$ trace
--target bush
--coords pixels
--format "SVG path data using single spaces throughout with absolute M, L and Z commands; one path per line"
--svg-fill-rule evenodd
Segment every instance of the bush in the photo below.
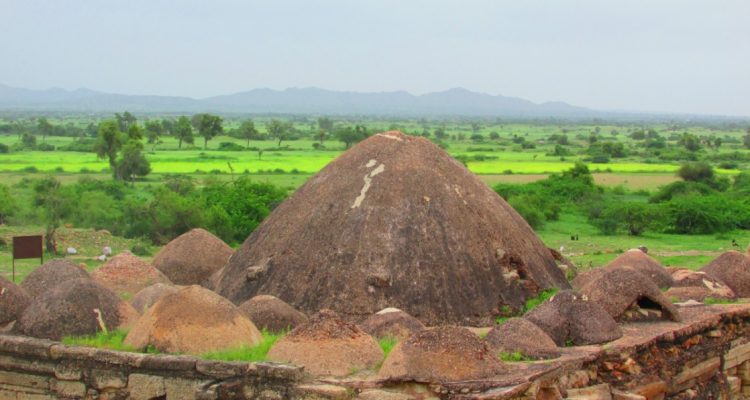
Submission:
M 34 149 L 36 146 L 36 136 L 33 135 L 28 133 L 24 133 L 22 136 L 21 141 L 23 148 L 28 149 Z
M 590 162 L 597 164 L 605 164 L 610 162 L 610 157 L 607 155 L 603 154 L 599 154 L 591 157 L 590 158 Z
M 10 152 L 10 150 L 9 146 L 3 143 L 0 143 L 0 154 L 6 154 Z
M 245 149 L 244 147 L 236 143 L 232 142 L 221 142 L 218 147 L 219 152 L 220 151 L 244 151 Z
M 662 187 L 651 197 L 650 202 L 656 203 L 668 201 L 679 196 L 703 196 L 716 193 L 716 190 L 707 184 L 702 182 L 684 181 L 677 181 Z
M 692 234 L 705 234 L 723 232 L 742 227 L 750 226 L 750 205 L 743 201 L 731 199 L 724 195 L 717 194 L 709 196 L 685 196 L 674 198 L 666 204 L 666 217 L 669 230 L 677 233 Z
M 117 200 L 100 190 L 90 191 L 85 191 L 78 187 L 78 200 L 72 217 L 76 225 L 81 227 L 92 228 L 97 230 L 106 229 L 113 233 L 118 235 L 123 233 L 123 218 L 122 207 Z
M 36 149 L 40 151 L 53 151 L 55 150 L 55 146 L 50 144 L 44 143 L 43 143 L 36 146 Z
M 520 201 L 515 200 L 520 198 L 515 198 L 510 201 L 511 205 L 524 219 L 533 229 L 539 229 L 543 226 L 544 222 L 544 216 L 536 207 L 532 206 Z
M 92 152 L 96 140 L 91 138 L 82 138 L 84 139 L 77 140 L 59 148 L 59 150 L 67 151 L 82 152 Z
M 13 215 L 16 210 L 16 206 L 15 199 L 10 190 L 7 186 L 0 184 L 0 225 L 7 223 L 8 218 Z
M 603 234 L 610 235 L 617 233 L 618 230 L 622 229 L 632 236 L 639 236 L 655 224 L 655 220 L 659 214 L 657 206 L 647 203 L 624 202 L 620 203 L 614 203 L 604 207 L 599 213 L 598 217 L 592 220 L 593 224 L 598 227 Z
M 702 162 L 694 162 L 683 164 L 678 171 L 677 175 L 686 181 L 699 182 L 711 182 L 714 178 L 714 172 L 712 167 L 708 163 Z
M 134 255 L 139 256 L 147 256 L 151 255 L 151 251 L 149 249 L 146 245 L 139 243 L 138 243 L 131 245 L 130 250 Z
M 286 197 L 286 192 L 270 184 L 262 183 L 256 183 L 246 177 L 242 177 L 233 182 L 223 183 L 213 183 L 204 187 L 200 194 L 200 202 L 206 211 L 206 227 L 228 243 L 238 243 L 244 241 L 247 237 L 271 211 L 277 205 Z

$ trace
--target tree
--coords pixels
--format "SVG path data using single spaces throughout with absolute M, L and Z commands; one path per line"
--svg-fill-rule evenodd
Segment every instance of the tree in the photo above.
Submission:
M 693 134 L 687 133 L 685 131 L 679 140 L 679 144 L 683 146 L 689 151 L 694 152 L 700 149 L 701 145 L 700 142 L 700 138 Z
M 320 117 L 317 122 L 318 126 L 318 134 L 317 132 L 318 139 L 321 145 L 324 143 L 325 138 L 333 132 L 334 126 L 334 121 L 327 117 Z
M 164 119 L 160 121 L 163 128 L 162 133 L 164 135 L 173 135 L 174 133 L 175 121 L 172 119 Z
M 701 182 L 708 183 L 714 180 L 714 172 L 712 168 L 708 163 L 702 162 L 697 162 L 693 163 L 687 163 L 682 165 L 676 174 L 686 181 Z
M 750 128 L 747 129 L 747 133 L 743 138 L 743 143 L 746 148 L 750 149 Z
M 99 124 L 97 141 L 94 145 L 94 150 L 99 158 L 102 159 L 107 158 L 111 169 L 113 173 L 116 173 L 117 154 L 123 145 L 124 139 L 124 135 L 119 129 L 118 121 L 112 120 L 105 120 Z
M 37 126 L 38 132 L 42 135 L 43 141 L 44 143 L 46 140 L 46 136 L 47 136 L 51 135 L 54 129 L 53 125 L 49 123 L 47 119 L 43 117 L 39 119 Z
M 260 134 L 252 120 L 245 120 L 239 128 L 239 133 L 240 137 L 247 139 L 247 148 L 250 148 L 250 140 L 256 140 L 260 138 Z
M 159 138 L 164 132 L 164 126 L 160 120 L 148 120 L 145 124 L 146 135 L 149 143 L 155 145 L 151 148 L 153 149 L 158 142 Z
M 29 133 L 24 133 L 22 136 L 21 140 L 24 148 L 28 148 L 32 149 L 36 147 L 36 136 Z
M 281 121 L 276 119 L 272 119 L 267 125 L 267 130 L 270 137 L 278 141 L 278 146 L 281 147 L 282 140 L 288 140 L 292 138 L 292 130 L 293 126 L 290 122 Z
M 121 132 L 127 132 L 131 125 L 136 124 L 137 120 L 135 116 L 126 110 L 123 114 L 115 113 L 115 117 L 118 127 Z
M 631 202 L 623 202 L 613 204 L 604 209 L 599 217 L 593 222 L 603 233 L 608 235 L 615 234 L 620 227 L 624 228 L 630 236 L 639 236 L 644 233 L 647 229 L 653 225 L 658 216 L 658 211 L 656 206 L 650 204 Z
M 120 179 L 132 182 L 136 177 L 141 177 L 150 173 L 150 164 L 143 154 L 143 145 L 139 140 L 131 139 L 124 146 L 120 157 L 117 163 L 117 175 Z
M 439 127 L 441 128 L 437 128 L 434 132 L 434 134 L 437 139 L 441 140 L 445 139 L 447 135 L 444 127 Z
M 34 186 L 34 204 L 42 210 L 42 215 L 46 226 L 45 231 L 45 246 L 47 251 L 53 253 L 57 252 L 56 239 L 56 230 L 60 225 L 63 217 L 70 211 L 68 206 L 73 203 L 66 200 L 61 183 L 57 180 L 51 177 L 47 177 L 36 182 Z
M 194 144 L 193 128 L 189 119 L 185 116 L 180 116 L 174 126 L 173 130 L 173 134 L 178 140 L 178 149 L 180 149 L 183 141 L 189 144 Z
M 220 116 L 204 113 L 202 114 L 198 114 L 193 117 L 193 125 L 198 132 L 198 134 L 204 138 L 204 149 L 207 149 L 207 143 L 209 140 L 223 132 L 222 119 Z
M 337 139 L 345 144 L 346 149 L 350 148 L 352 144 L 356 143 L 368 137 L 368 133 L 366 129 L 363 125 L 356 125 L 355 127 L 347 126 L 338 128 L 335 132 L 335 135 Z
M 7 186 L 0 184 L 0 225 L 7 223 L 8 217 L 14 214 L 16 209 L 16 205 L 15 196 L 12 195 L 9 188 Z
M 143 139 L 143 129 L 139 126 L 136 124 L 132 124 L 134 125 L 130 125 L 127 131 L 127 136 L 128 140 L 135 140 L 139 141 Z

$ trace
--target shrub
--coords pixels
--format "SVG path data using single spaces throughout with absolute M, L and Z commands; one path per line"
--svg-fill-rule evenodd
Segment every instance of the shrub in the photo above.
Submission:
M 82 152 L 92 152 L 94 145 L 96 141 L 90 138 L 86 138 L 80 140 L 74 141 L 66 145 L 59 147 L 59 150 L 65 151 Z
M 3 143 L 0 143 L 0 154 L 5 154 L 10 152 L 10 150 L 9 146 Z
M 145 245 L 141 243 L 135 243 L 137 244 L 133 244 L 130 248 L 130 250 L 134 255 L 141 256 L 147 256 L 151 255 L 151 252 L 149 248 Z
M 244 151 L 245 149 L 244 147 L 236 143 L 232 142 L 221 142 L 218 147 L 219 152 L 220 151 Z
M 677 175 L 686 181 L 701 182 L 711 182 L 714 178 L 714 172 L 712 167 L 708 163 L 702 162 L 694 162 L 683 164 L 678 171 Z
M 36 136 L 33 135 L 28 133 L 24 133 L 22 136 L 21 141 L 23 148 L 30 149 L 34 149 L 36 146 Z
M 674 198 L 666 204 L 667 216 L 669 228 L 676 233 L 693 234 L 704 234 L 729 231 L 742 223 L 741 219 L 748 218 L 742 215 L 750 214 L 747 205 L 743 205 L 737 202 L 730 201 L 723 196 L 717 195 L 710 196 L 685 196 Z
M 40 151 L 53 151 L 55 150 L 55 146 L 50 144 L 44 143 L 43 143 L 36 146 L 36 149 Z
M 511 205 L 524 219 L 533 229 L 538 229 L 542 227 L 544 223 L 544 216 L 537 208 L 526 203 L 516 199 L 521 199 L 520 197 L 516 197 L 508 201 Z
M 618 229 L 624 229 L 630 236 L 639 236 L 649 228 L 653 226 L 658 215 L 658 208 L 650 203 L 623 202 L 610 204 L 602 209 L 598 217 L 594 218 L 592 222 L 598 227 L 603 234 L 609 235 L 617 233 Z
M 592 163 L 599 164 L 605 164 L 610 162 L 610 158 L 608 155 L 602 154 L 598 154 L 591 157 L 590 156 L 590 160 Z
M 716 193 L 716 190 L 704 182 L 682 181 L 677 181 L 662 187 L 651 197 L 650 202 L 656 203 L 668 201 L 676 197 L 683 196 L 703 196 Z
M 115 234 L 121 234 L 123 231 L 122 227 L 123 221 L 122 205 L 116 200 L 103 191 L 98 190 L 86 191 L 77 186 L 77 196 L 78 200 L 74 211 L 72 217 L 78 226 L 96 229 L 106 229 Z
M 14 196 L 12 196 L 10 190 L 7 186 L 0 184 L 0 225 L 7 223 L 8 218 L 13 215 L 16 210 L 16 205 Z
M 270 184 L 254 182 L 247 177 L 242 177 L 233 182 L 223 183 L 213 183 L 204 187 L 200 194 L 200 202 L 206 210 L 206 227 L 230 244 L 243 241 L 260 223 L 270 212 L 277 205 L 286 197 L 286 192 Z

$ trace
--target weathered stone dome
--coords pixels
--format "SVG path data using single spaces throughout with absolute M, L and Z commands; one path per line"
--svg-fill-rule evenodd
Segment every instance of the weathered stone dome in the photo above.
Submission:
M 471 324 L 489 323 L 502 306 L 521 308 L 527 297 L 535 296 L 540 290 L 553 287 L 568 288 L 569 284 L 548 250 L 521 216 L 490 188 L 440 148 L 425 138 L 408 136 L 397 131 L 375 134 L 343 154 L 313 177 L 271 213 L 230 259 L 215 287 L 216 291 L 238 304 L 258 294 L 271 294 L 310 315 L 324 308 L 333 309 L 347 319 L 358 321 L 386 307 L 396 307 L 428 324 L 450 323 Z
M 159 270 L 175 285 L 196 285 L 211 286 L 210 278 L 214 273 L 222 268 L 234 251 L 219 238 L 204 229 L 195 228 L 179 236 L 164 246 L 154 258 L 153 265 Z
M 251 347 L 260 343 L 262 339 L 261 334 L 252 322 L 243 315 L 232 303 L 213 292 L 197 285 L 191 285 L 163 297 L 147 310 L 130 331 L 125 339 L 124 343 L 139 349 L 152 346 L 159 351 L 173 353 L 203 354 L 214 351 L 244 346 Z

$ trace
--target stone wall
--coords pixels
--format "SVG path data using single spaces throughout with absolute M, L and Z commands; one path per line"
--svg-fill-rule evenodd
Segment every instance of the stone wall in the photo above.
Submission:
M 131 353 L 65 345 L 51 341 L 11 335 L 0 335 L 0 399 L 208 399 L 304 399 L 419 400 L 442 399 L 477 400 L 571 400 L 750 399 L 750 303 L 724 306 L 709 306 L 681 309 L 682 322 L 635 323 L 623 325 L 624 336 L 616 341 L 602 345 L 564 348 L 562 357 L 547 361 L 508 363 L 508 374 L 481 381 L 441 383 L 400 382 L 382 381 L 374 374 L 356 375 L 341 379 L 322 379 L 305 375 L 302 368 L 283 364 L 206 361 L 194 357 Z
M 73 399 L 132 399 L 137 400 L 160 399 L 217 399 L 232 398 L 265 399 L 310 398 L 296 387 L 302 377 L 302 368 L 270 363 L 247 363 L 208 361 L 189 356 L 179 356 L 131 353 L 64 345 L 57 342 L 18 336 L 0 335 L 0 399 L 50 399 L 54 398 Z

